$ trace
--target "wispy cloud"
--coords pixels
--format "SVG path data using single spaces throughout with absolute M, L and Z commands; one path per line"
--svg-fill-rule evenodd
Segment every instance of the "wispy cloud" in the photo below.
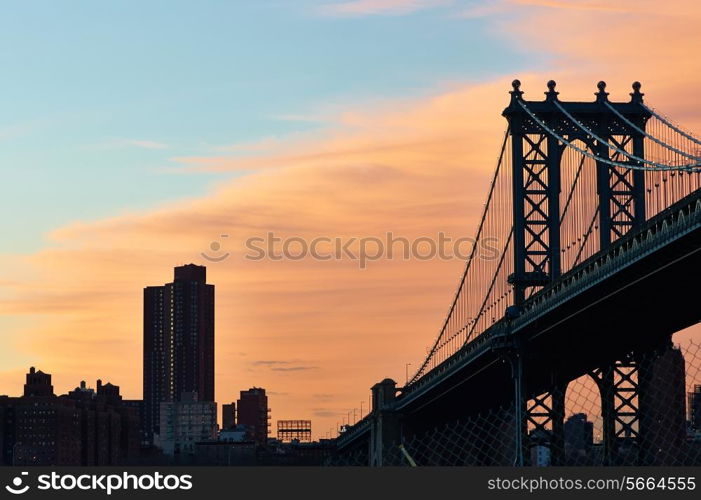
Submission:
M 637 8 L 631 5 L 626 6 L 624 2 L 610 2 L 586 0 L 510 0 L 515 4 L 521 5 L 546 7 L 558 9 L 587 10 L 621 12 L 627 12 Z
M 254 361 L 250 363 L 254 366 L 267 366 L 282 365 L 290 363 L 288 361 L 266 360 L 260 360 L 258 361 Z
M 129 148 L 133 148 L 153 150 L 165 150 L 170 148 L 170 145 L 166 143 L 151 140 L 147 140 L 127 138 L 109 138 L 99 142 L 79 146 L 81 150 L 115 150 Z
M 288 367 L 274 367 L 270 369 L 273 371 L 284 372 L 288 372 L 305 371 L 318 369 L 318 367 L 314 366 L 292 366 Z
M 504 1 L 497 0 L 497 1 L 481 3 L 469 6 L 457 12 L 457 17 L 460 17 L 469 19 L 486 17 L 504 13 L 509 10 L 509 4 Z
M 214 145 L 213 150 L 218 152 L 235 153 L 257 153 L 270 151 L 279 146 L 281 142 L 277 137 L 268 137 L 252 142 L 238 143 L 215 146 Z
M 316 408 L 314 409 L 313 410 L 313 416 L 323 418 L 329 418 L 339 416 L 343 414 L 343 412 L 336 411 L 328 409 L 322 408 Z
M 496 16 L 511 15 L 520 15 L 527 9 L 539 8 L 590 11 L 629 12 L 632 8 L 623 2 L 617 3 L 593 0 L 489 0 L 485 1 L 470 2 L 463 7 L 457 10 L 457 17 L 461 17 L 470 19 Z
M 281 114 L 272 116 L 272 118 L 281 121 L 299 122 L 310 123 L 323 123 L 328 122 L 330 118 L 327 116 L 308 114 Z
M 0 141 L 8 140 L 29 135 L 38 128 L 47 123 L 47 120 L 38 120 L 34 121 L 31 121 L 4 126 L 0 127 Z
M 164 143 L 148 140 L 124 139 L 124 144 L 140 148 L 147 149 L 168 149 L 169 145 Z
M 453 4 L 452 0 L 353 0 L 343 2 L 323 5 L 321 9 L 322 14 L 332 16 L 350 17 L 357 16 L 382 15 L 403 15 L 418 11 Z
M 251 363 L 252 366 L 259 367 L 266 367 L 273 371 L 284 372 L 291 372 L 313 370 L 318 368 L 317 366 L 301 365 L 295 363 L 291 361 L 271 360 L 259 360 Z

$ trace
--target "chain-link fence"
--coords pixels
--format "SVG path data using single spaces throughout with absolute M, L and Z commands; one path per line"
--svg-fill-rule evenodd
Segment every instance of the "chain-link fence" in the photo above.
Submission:
M 345 467 L 368 466 L 370 465 L 369 458 L 369 445 L 361 449 L 357 449 L 352 451 L 348 451 L 333 453 L 324 463 L 325 466 Z
M 575 466 L 598 465 L 660 465 L 664 466 L 701 465 L 701 343 L 689 340 L 676 346 L 624 359 L 608 367 L 595 370 L 567 384 L 563 391 L 538 395 L 523 405 L 520 420 L 515 403 L 455 422 L 442 424 L 422 433 L 412 434 L 410 428 L 402 429 L 402 440 L 382 448 L 381 457 L 370 458 L 372 452 L 368 437 L 367 446 L 361 446 L 350 452 L 339 452 L 327 461 L 327 465 L 346 466 L 366 466 L 372 464 L 387 466 L 498 466 L 522 465 L 545 466 L 554 465 Z M 519 420 L 523 430 L 517 433 Z
M 420 435 L 416 435 L 387 450 L 383 459 L 383 465 L 399 466 L 403 465 L 430 466 L 479 466 L 514 465 L 516 458 L 515 449 L 516 421 L 513 407 L 493 410 L 466 420 L 440 426 Z

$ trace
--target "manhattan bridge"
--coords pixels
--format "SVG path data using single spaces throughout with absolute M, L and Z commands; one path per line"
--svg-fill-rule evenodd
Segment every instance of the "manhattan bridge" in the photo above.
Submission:
M 672 343 L 672 334 L 701 321 L 699 288 L 701 272 L 701 141 L 645 102 L 639 81 L 633 83 L 629 102 L 610 102 L 605 82 L 599 82 L 594 102 L 560 101 L 554 80 L 548 82 L 544 100 L 526 100 L 519 81 L 514 80 L 509 104 L 503 112 L 507 125 L 473 247 L 448 312 L 422 364 L 402 388 L 389 378 L 373 386 L 371 413 L 339 433 L 330 465 L 647 465 L 701 465 L 701 431 L 686 416 L 691 413 L 701 418 L 701 398 L 687 398 L 687 385 L 701 366 L 701 346 L 692 344 L 684 352 Z M 499 242 L 497 259 L 482 258 L 477 250 L 486 238 Z M 578 405 L 589 413 L 574 415 L 565 408 Z M 595 422 L 597 439 L 592 437 Z

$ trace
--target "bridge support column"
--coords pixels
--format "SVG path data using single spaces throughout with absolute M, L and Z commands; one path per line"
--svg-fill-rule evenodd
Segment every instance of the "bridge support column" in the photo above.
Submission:
M 514 436 L 514 466 L 522 467 L 526 464 L 527 448 L 527 431 L 526 406 L 524 374 L 524 368 L 523 351 L 517 350 L 510 354 L 510 361 L 514 386 L 514 410 L 515 415 Z
M 550 387 L 547 391 L 531 397 L 531 392 L 527 385 L 525 373 L 526 365 L 526 358 L 524 350 L 520 349 L 513 352 L 510 357 L 514 387 L 515 423 L 515 458 L 514 465 L 518 466 L 531 465 L 562 465 L 564 461 L 564 432 L 565 398 L 567 383 L 560 380 L 555 373 L 552 374 Z M 548 450 L 549 457 L 543 459 L 543 463 L 532 463 L 531 456 L 531 450 L 533 446 L 539 446 Z
M 631 452 L 633 445 L 638 437 L 638 366 L 638 361 L 632 355 L 596 370 L 590 374 L 597 384 L 600 390 L 603 427 L 604 452 L 603 461 L 604 465 L 613 465 L 625 459 L 624 455 L 626 451 Z
M 386 465 L 385 456 L 392 446 L 398 445 L 401 437 L 401 430 L 399 418 L 396 412 L 390 408 L 396 397 L 396 382 L 391 379 L 385 379 L 372 387 L 372 413 L 369 456 L 369 465 L 375 467 Z
M 645 171 L 638 169 L 630 169 L 612 165 L 597 159 L 597 189 L 599 200 L 600 249 L 607 248 L 612 242 L 626 234 L 629 230 L 642 224 L 646 219 L 645 196 Z M 640 158 L 644 158 L 644 136 L 636 131 L 629 130 L 622 134 L 612 135 L 608 129 L 611 116 L 599 123 L 599 135 L 607 140 L 607 144 L 599 143 L 595 146 L 596 155 L 603 160 L 608 160 L 640 166 L 640 162 L 629 159 L 621 150 Z M 605 82 L 600 82 L 598 86 L 597 103 L 608 103 L 608 94 L 605 90 Z M 639 128 L 644 128 L 647 119 L 644 115 L 634 118 Z M 638 90 L 636 94 L 631 94 L 636 99 L 642 96 Z
M 528 121 L 521 116 L 511 116 L 509 121 L 512 144 L 512 174 L 514 271 L 507 279 L 514 287 L 514 306 L 521 306 L 533 288 L 545 286 L 560 276 L 560 202 L 561 180 L 560 164 L 564 146 L 559 145 L 559 140 L 543 131 L 535 133 L 529 130 Z M 553 104 L 558 100 L 554 82 L 550 80 L 546 94 L 546 101 Z M 519 90 L 520 81 L 513 81 L 514 89 L 511 93 L 513 103 L 520 100 L 523 92 Z M 555 126 L 555 116 L 550 125 Z
M 599 388 L 601 395 L 605 465 L 675 465 L 685 444 L 685 371 L 684 358 L 680 351 L 672 347 L 669 337 L 659 346 L 635 353 L 591 373 Z
M 527 402 L 526 423 L 527 429 L 531 429 L 528 441 L 528 454 L 526 462 L 532 465 L 562 465 L 564 461 L 564 425 L 565 403 L 565 386 L 561 384 L 554 384 L 550 390 L 534 397 Z M 541 446 L 549 451 L 549 457 L 541 457 L 542 462 L 534 463 L 531 457 L 530 450 L 535 446 Z

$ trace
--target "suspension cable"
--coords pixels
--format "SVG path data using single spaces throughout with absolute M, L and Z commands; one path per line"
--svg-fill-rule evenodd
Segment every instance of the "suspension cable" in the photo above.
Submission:
M 649 112 L 659 120 L 666 125 L 676 132 L 695 143 L 701 146 L 701 141 L 692 135 L 682 130 L 676 126 L 653 109 L 644 104 L 640 105 Z
M 650 171 L 670 171 L 675 170 L 695 171 L 693 172 L 701 171 L 701 164 L 693 167 L 677 167 L 660 165 L 659 168 L 649 168 L 629 163 L 623 163 L 600 157 L 591 153 L 590 152 L 575 145 L 556 132 L 551 129 L 541 120 L 520 100 L 516 101 L 536 123 L 547 132 L 564 144 L 576 151 L 596 161 L 604 163 L 613 166 L 628 169 Z M 614 147 L 607 143 L 608 147 Z
M 501 269 L 513 235 L 513 225 L 505 244 L 497 267 L 494 273 L 478 313 L 474 319 L 472 326 L 466 337 L 464 344 L 468 343 L 477 325 L 478 320 L 479 320 L 484 312 L 491 293 L 493 289 Z
M 562 223 L 566 215 L 571 202 L 573 198 L 574 192 L 581 174 L 586 157 L 583 155 L 579 163 L 578 168 L 569 193 L 564 207 L 560 219 L 560 223 Z
M 578 121 L 558 102 L 554 101 L 555 106 L 574 124 L 583 131 L 583 132 L 592 137 L 600 143 L 605 145 L 616 152 L 634 161 L 650 165 L 656 168 L 646 170 L 687 170 L 693 168 L 701 168 L 701 162 L 697 162 L 693 164 L 683 165 L 677 166 L 665 165 L 650 161 L 636 156 L 611 144 L 597 135 L 590 129 Z M 628 168 L 634 168 L 632 165 Z
M 578 264 L 589 237 L 593 230 L 593 228 L 598 216 L 600 208 L 597 203 L 597 207 L 590 222 L 588 229 L 584 236 L 584 237 L 577 254 L 572 267 L 574 267 Z
M 478 227 L 474 245 L 469 256 L 456 293 L 447 315 L 444 321 L 441 329 L 432 347 L 425 360 L 408 383 L 414 383 L 419 377 L 428 364 L 435 353 L 445 332 L 454 311 L 466 278 L 476 252 L 489 208 L 491 204 L 502 162 L 508 141 L 510 131 L 510 127 L 507 126 L 505 132 L 497 162 L 497 166 L 491 182 L 481 219 Z
M 693 160 L 701 161 L 701 157 L 693 155 L 678 149 L 655 137 L 649 134 L 629 120 L 612 106 L 609 102 L 605 102 L 605 104 L 615 115 L 629 126 L 652 141 L 669 150 Z

